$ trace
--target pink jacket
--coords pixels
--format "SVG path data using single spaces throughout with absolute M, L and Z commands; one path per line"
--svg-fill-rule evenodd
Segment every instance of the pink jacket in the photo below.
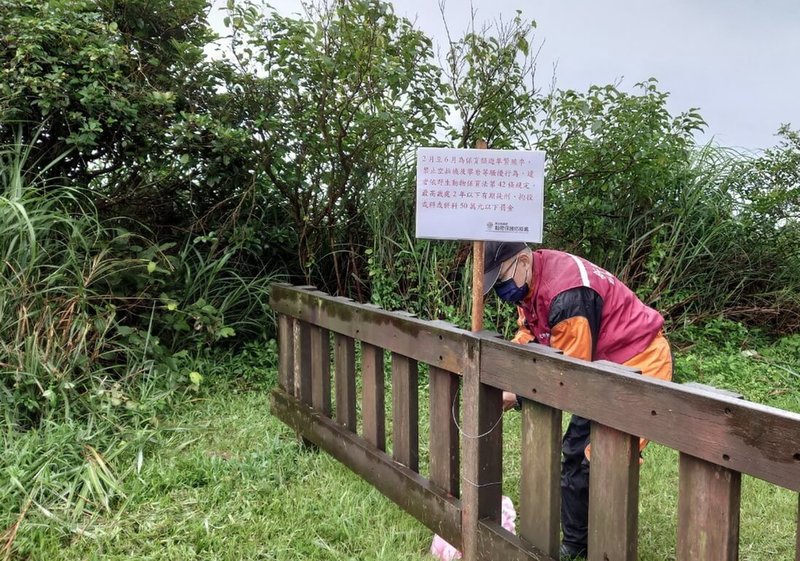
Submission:
M 662 329 L 664 320 L 658 312 L 642 303 L 635 294 L 612 274 L 584 259 L 564 252 L 552 250 L 533 251 L 533 289 L 519 307 L 528 329 L 539 343 L 550 346 L 550 326 L 548 320 L 554 298 L 563 291 L 582 286 L 590 288 L 598 293 L 603 301 L 603 306 L 599 334 L 595 346 L 594 360 L 606 360 L 622 364 L 644 350 Z

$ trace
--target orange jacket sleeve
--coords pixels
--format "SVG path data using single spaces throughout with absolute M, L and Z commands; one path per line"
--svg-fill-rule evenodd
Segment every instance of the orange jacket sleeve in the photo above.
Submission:
M 588 361 L 592 361 L 593 338 L 588 319 L 583 316 L 575 316 L 564 320 L 551 328 L 551 336 L 550 341 L 551 347 L 561 350 L 566 355 Z
M 522 310 L 519 306 L 517 309 L 518 317 L 517 323 L 518 329 L 515 335 L 512 339 L 512 342 L 524 345 L 535 340 L 535 338 L 531 331 L 527 327 L 525 317 Z
M 599 294 L 590 288 L 586 287 L 577 287 L 558 294 L 551 303 L 548 313 L 548 322 L 551 328 L 550 345 L 555 348 L 562 350 L 566 355 L 589 361 L 594 360 L 594 351 L 600 330 L 603 302 Z

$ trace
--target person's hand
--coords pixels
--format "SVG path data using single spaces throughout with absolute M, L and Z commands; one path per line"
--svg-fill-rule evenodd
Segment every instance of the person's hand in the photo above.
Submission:
M 511 392 L 503 391 L 503 410 L 506 411 L 513 408 L 517 405 L 517 396 Z

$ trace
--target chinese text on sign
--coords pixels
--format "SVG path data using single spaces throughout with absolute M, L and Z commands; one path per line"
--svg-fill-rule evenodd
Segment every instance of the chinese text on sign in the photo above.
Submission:
M 483 150 L 429 148 L 419 148 L 417 152 L 416 234 L 417 238 L 541 242 L 542 228 L 544 152 L 533 151 Z

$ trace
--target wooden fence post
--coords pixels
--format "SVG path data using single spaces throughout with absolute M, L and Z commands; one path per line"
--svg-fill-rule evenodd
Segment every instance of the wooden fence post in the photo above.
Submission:
M 278 320 L 279 358 L 279 384 L 281 388 L 291 395 L 294 395 L 294 319 L 284 314 L 280 314 Z
M 453 417 L 458 418 L 459 406 L 458 401 L 459 377 L 453 373 L 431 366 L 429 371 L 430 381 L 430 433 L 429 445 L 430 459 L 430 480 L 449 492 L 452 496 L 459 496 L 459 441 L 457 428 Z
M 562 411 L 528 400 L 522 400 L 522 455 L 520 505 L 520 536 L 556 560 L 559 556 L 560 538 L 560 469 L 562 418 Z
M 311 329 L 309 324 L 299 320 L 294 320 L 294 368 L 295 396 L 307 405 L 312 405 L 312 382 L 311 359 Z
M 418 471 L 419 465 L 419 434 L 418 411 L 418 370 L 417 361 L 397 353 L 392 353 L 392 444 L 393 458 L 414 471 Z
M 361 346 L 362 358 L 362 372 L 363 386 L 362 407 L 363 429 L 364 438 L 379 449 L 385 452 L 385 408 L 384 349 L 363 342 Z
M 476 561 L 480 558 L 478 538 L 478 522 L 485 517 L 500 522 L 502 487 L 502 390 L 480 383 L 480 339 L 473 339 L 468 342 L 468 359 L 463 375 L 463 439 L 464 461 L 462 483 L 462 532 L 464 544 L 464 560 Z
M 337 423 L 355 433 L 357 423 L 356 414 L 355 369 L 355 346 L 353 338 L 336 333 L 335 338 L 335 380 L 336 410 L 335 415 Z
M 736 561 L 738 556 L 741 474 L 718 465 L 681 453 L 679 463 L 678 529 L 676 555 L 677 561 L 691 561 L 699 559 L 706 561 Z
M 593 421 L 590 436 L 591 445 L 589 505 L 589 532 L 588 547 L 589 561 L 636 561 L 638 553 L 639 446 L 639 438 Z
M 330 418 L 331 412 L 330 345 L 330 338 L 328 330 L 314 325 L 311 331 L 312 395 L 312 406 L 326 416 Z

